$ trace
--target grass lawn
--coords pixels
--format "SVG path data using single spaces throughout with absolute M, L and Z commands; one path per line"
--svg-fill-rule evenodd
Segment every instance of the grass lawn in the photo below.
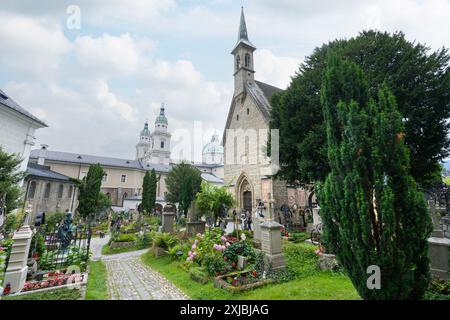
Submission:
M 208 283 L 203 285 L 192 280 L 187 272 L 180 268 L 177 262 L 171 261 L 169 257 L 155 258 L 150 251 L 141 256 L 143 262 L 159 272 L 172 282 L 186 294 L 193 299 L 211 300 L 216 299 L 249 299 L 262 300 L 266 299 L 273 300 L 314 300 L 360 299 L 360 298 L 347 276 L 337 273 L 315 271 L 307 273 L 305 277 L 298 277 L 291 281 L 275 284 L 271 284 L 248 291 L 237 293 L 229 293 L 223 289 L 215 288 L 211 279 Z M 289 259 L 285 259 L 287 260 L 289 265 Z
M 85 300 L 108 300 L 109 297 L 107 285 L 107 273 L 105 265 L 102 261 L 89 261 L 89 273 L 86 292 Z
M 2 297 L 2 300 L 76 300 L 81 298 L 81 294 L 79 289 L 56 289 L 56 290 L 34 293 L 27 294 L 16 296 L 8 296 Z

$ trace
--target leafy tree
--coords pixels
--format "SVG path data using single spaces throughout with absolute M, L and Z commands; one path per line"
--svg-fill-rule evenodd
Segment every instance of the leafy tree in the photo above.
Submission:
M 3 150 L 0 145 L 0 198 L 3 198 L 6 193 L 5 202 L 6 208 L 8 213 L 16 209 L 20 206 L 21 202 L 21 191 L 19 187 L 19 182 L 24 178 L 25 174 L 19 170 L 21 164 L 21 160 L 18 156 L 14 154 L 10 154 Z
M 448 67 L 449 57 L 447 49 L 443 49 L 430 53 L 429 48 L 424 45 L 407 41 L 401 32 L 392 34 L 373 31 L 364 31 L 356 37 L 346 40 L 336 40 L 315 49 L 312 55 L 306 58 L 287 90 L 273 96 L 271 101 L 272 107 L 271 127 L 280 129 L 280 163 L 282 168 L 278 175 L 291 182 L 301 184 L 317 181 L 323 181 L 330 170 L 327 157 L 327 140 L 325 134 L 325 125 L 320 102 L 320 91 L 322 83 L 322 76 L 327 64 L 327 54 L 336 53 L 360 66 L 366 76 L 369 96 L 377 102 L 379 90 L 385 81 L 396 98 L 398 109 L 404 119 L 405 142 L 410 152 L 411 174 L 420 186 L 429 187 L 440 181 L 439 162 L 448 156 L 449 138 L 447 134 L 450 124 L 446 119 L 450 116 L 450 72 Z
M 214 225 L 216 225 L 217 220 L 221 211 L 226 209 L 232 207 L 234 203 L 234 199 L 232 195 L 227 191 L 226 187 L 218 187 L 211 184 L 205 181 L 202 181 L 201 186 L 201 190 L 196 196 L 196 204 L 201 213 L 207 216 L 211 216 L 214 220 Z
M 79 202 L 77 210 L 80 215 L 85 219 L 91 217 L 98 209 L 99 202 L 100 198 L 100 191 L 102 179 L 104 174 L 105 174 L 100 164 L 91 165 L 87 174 L 82 180 L 79 190 L 78 200 Z
M 178 206 L 186 216 L 190 205 L 198 191 L 199 191 L 202 179 L 201 177 L 201 173 L 198 169 L 187 163 L 183 162 L 174 166 L 169 172 L 165 180 L 167 188 L 166 201 L 173 203 L 178 203 Z
M 359 294 L 365 299 L 417 299 L 422 297 L 428 285 L 430 278 L 427 240 L 432 228 L 423 194 L 419 192 L 415 182 L 410 174 L 409 151 L 405 143 L 405 127 L 394 96 L 385 83 L 379 90 L 377 102 L 369 97 L 369 87 L 362 70 L 355 64 L 331 55 L 328 61 L 321 92 L 321 98 L 325 122 L 330 170 L 323 185 L 319 185 L 318 192 L 324 226 L 324 242 L 327 249 L 334 253 L 348 274 Z M 379 266 L 381 273 L 381 289 L 369 289 L 367 285 L 368 276 L 367 268 L 372 265 Z

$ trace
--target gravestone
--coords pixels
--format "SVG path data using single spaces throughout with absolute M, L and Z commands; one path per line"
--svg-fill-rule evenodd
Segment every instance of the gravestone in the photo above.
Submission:
M 13 242 L 8 265 L 3 283 L 5 287 L 10 285 L 10 293 L 16 293 L 21 291 L 25 283 L 28 270 L 27 264 L 31 241 L 33 234 L 32 230 L 30 229 L 29 222 L 30 214 L 27 213 L 24 223 L 21 228 L 14 233 L 13 238 Z
M 205 232 L 205 226 L 206 222 L 198 220 L 198 218 L 196 212 L 195 201 L 192 201 L 190 207 L 188 211 L 188 220 L 186 223 L 186 231 L 188 236 L 190 237 L 195 235 L 199 233 L 202 234 Z
M 282 250 L 281 229 L 282 225 L 273 220 L 273 211 L 274 199 L 269 195 L 269 216 L 267 220 L 260 225 L 261 231 L 261 249 L 265 254 L 273 270 L 282 269 L 286 267 L 284 256 Z
M 446 217 L 441 218 L 440 213 L 436 210 L 434 200 L 428 200 L 429 210 L 433 224 L 433 231 L 431 236 L 428 240 L 429 247 L 428 250 L 428 254 L 430 259 L 431 265 L 430 269 L 433 276 L 437 277 L 444 280 L 448 280 L 449 276 L 450 240 L 447 234 L 442 231 L 449 229 L 448 228 L 448 223 Z
M 174 206 L 169 205 L 164 208 L 164 212 L 162 214 L 162 226 L 161 231 L 164 232 L 172 233 L 174 230 L 174 223 L 176 214 Z

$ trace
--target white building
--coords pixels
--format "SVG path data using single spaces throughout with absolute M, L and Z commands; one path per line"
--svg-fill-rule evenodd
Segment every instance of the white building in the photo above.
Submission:
M 31 149 L 34 144 L 35 136 L 35 130 L 40 128 L 47 127 L 45 123 L 27 111 L 0 89 L 0 145 L 5 152 L 17 154 L 22 160 L 22 162 L 19 171 L 26 171 Z
M 159 116 L 156 119 L 153 133 L 150 133 L 147 122 L 145 123 L 144 128 L 141 132 L 138 144 L 136 146 L 136 159 L 146 163 L 168 165 L 170 164 L 170 145 L 171 135 L 168 131 L 168 121 L 165 115 L 165 109 L 162 105 Z

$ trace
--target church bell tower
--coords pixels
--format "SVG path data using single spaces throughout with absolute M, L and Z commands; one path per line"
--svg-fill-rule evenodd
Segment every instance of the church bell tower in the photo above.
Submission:
M 257 48 L 249 41 L 243 8 L 242 6 L 241 11 L 240 23 L 237 42 L 231 53 L 234 57 L 234 80 L 235 84 L 234 97 L 235 97 L 246 91 L 245 90 L 245 85 L 246 83 L 254 81 L 254 64 L 253 53 Z

